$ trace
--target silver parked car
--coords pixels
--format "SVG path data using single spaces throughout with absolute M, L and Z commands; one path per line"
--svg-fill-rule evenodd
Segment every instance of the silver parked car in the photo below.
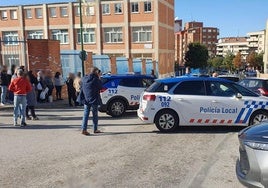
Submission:
M 267 188 L 268 186 L 268 122 L 266 122 L 261 124 L 248 127 L 242 130 L 238 135 L 240 143 L 240 147 L 239 149 L 240 153 L 240 157 L 237 161 L 236 169 L 236 173 L 238 178 L 241 183 L 248 187 L 252 187 Z

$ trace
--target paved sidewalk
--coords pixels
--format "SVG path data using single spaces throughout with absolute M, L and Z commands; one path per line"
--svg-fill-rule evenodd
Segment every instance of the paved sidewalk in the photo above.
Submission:
M 36 109 L 43 108 L 63 108 L 67 107 L 70 108 L 68 103 L 68 99 L 63 99 L 65 100 L 58 100 L 54 101 L 51 103 L 48 102 L 44 103 L 38 103 L 37 102 Z M 0 111 L 12 110 L 13 108 L 13 104 L 7 104 L 4 106 L 0 106 Z M 74 108 L 76 108 L 75 106 Z

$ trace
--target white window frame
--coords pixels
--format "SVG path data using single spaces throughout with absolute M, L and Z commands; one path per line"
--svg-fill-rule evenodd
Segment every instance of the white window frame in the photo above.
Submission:
M 3 20 L 7 20 L 8 19 L 7 14 L 7 10 L 1 10 L 1 19 Z
M 69 44 L 69 34 L 67 29 L 63 29 L 61 30 L 52 30 L 51 32 L 51 36 L 52 40 L 59 40 L 60 42 L 60 44 Z
M 12 20 L 17 20 L 18 19 L 17 10 L 10 10 L 10 16 Z
M 31 19 L 32 17 L 32 10 L 30 9 L 25 9 L 25 18 L 27 19 Z
M 31 31 L 27 31 L 27 38 L 30 39 L 43 39 L 43 31 L 41 30 L 29 30 Z
M 18 33 L 17 31 L 6 31 L 8 32 L 3 32 L 2 36 L 3 34 L 4 45 L 17 45 L 19 44 L 19 40 Z
M 139 13 L 139 2 L 132 2 L 131 5 L 131 13 Z M 137 7 L 137 11 L 136 9 Z
M 151 12 L 152 12 L 152 2 L 149 0 L 147 1 L 145 1 L 144 4 L 144 12 L 148 12 L 146 13 Z M 149 9 L 151 10 L 148 10 Z
M 123 34 L 122 27 L 108 27 L 103 29 L 104 33 L 104 42 L 107 43 L 123 43 Z
M 102 13 L 103 15 L 107 15 L 110 14 L 110 4 L 106 3 L 104 4 L 102 4 Z
M 36 18 L 40 18 L 38 19 L 43 18 L 43 12 L 42 8 L 36 8 L 35 10 L 35 14 Z
M 63 17 L 68 17 L 68 7 L 66 6 L 62 7 L 60 7 L 60 16 Z
M 123 8 L 122 3 L 115 3 L 114 6 L 114 13 L 117 14 L 122 14 L 123 12 Z
M 49 15 L 52 19 L 53 18 L 57 17 L 57 14 L 56 7 L 50 7 L 49 10 Z
M 153 42 L 152 41 L 152 26 L 141 26 L 139 27 L 132 27 L 132 42 L 137 43 Z M 137 36 L 134 36 L 135 35 Z
M 95 15 L 95 7 L 93 6 L 89 6 L 85 7 L 85 15 L 87 16 L 91 16 Z
M 88 29 L 84 29 L 83 32 L 83 43 L 86 44 L 92 44 L 96 43 L 96 39 L 95 28 L 86 28 Z M 77 44 L 81 44 L 81 36 L 80 29 L 77 29 Z

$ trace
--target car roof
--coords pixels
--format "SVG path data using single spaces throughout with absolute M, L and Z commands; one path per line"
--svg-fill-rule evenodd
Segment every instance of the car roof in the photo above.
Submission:
M 117 74 L 113 75 L 107 74 L 108 75 L 104 75 L 100 76 L 103 78 L 110 79 L 115 79 L 130 78 L 147 78 L 154 79 L 153 77 L 149 75 L 135 74 Z
M 252 77 L 248 77 L 246 78 L 242 79 L 244 80 L 268 80 L 268 78 Z M 241 81 L 242 81 L 242 80 L 241 79 Z
M 213 77 L 199 77 L 185 76 L 181 76 L 179 77 L 175 77 L 167 78 L 157 79 L 156 81 L 163 83 L 174 83 L 184 81 L 218 81 L 232 83 L 231 81 L 221 78 Z

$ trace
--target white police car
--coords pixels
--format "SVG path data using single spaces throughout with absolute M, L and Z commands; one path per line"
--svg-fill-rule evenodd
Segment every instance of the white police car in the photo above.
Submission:
M 245 126 L 254 124 L 268 120 L 268 99 L 257 94 L 233 82 L 223 79 L 218 78 L 192 77 L 174 77 L 176 78 L 157 79 L 150 87 L 146 89 L 141 98 L 140 102 L 140 106 L 138 110 L 138 115 L 140 119 L 147 123 L 154 123 L 161 132 L 173 132 L 178 126 L 197 125 L 230 125 Z
M 118 117 L 123 115 L 126 110 L 137 110 L 139 106 L 139 102 L 141 93 L 148 87 L 153 83 L 154 79 L 153 77 L 146 75 L 142 75 L 128 74 L 126 75 L 105 75 L 101 77 L 101 82 L 102 80 L 103 87 L 100 94 L 102 100 L 102 104 L 99 108 L 99 112 L 105 112 L 110 115 L 114 117 Z

